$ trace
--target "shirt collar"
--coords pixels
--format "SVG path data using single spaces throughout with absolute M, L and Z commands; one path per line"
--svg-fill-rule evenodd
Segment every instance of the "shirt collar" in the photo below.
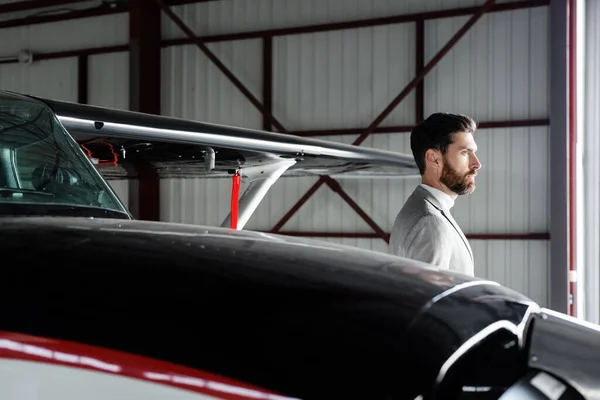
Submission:
M 420 186 L 427 190 L 437 199 L 440 204 L 444 209 L 449 210 L 454 206 L 454 199 L 447 194 L 440 190 L 432 187 L 422 183 L 421 182 Z

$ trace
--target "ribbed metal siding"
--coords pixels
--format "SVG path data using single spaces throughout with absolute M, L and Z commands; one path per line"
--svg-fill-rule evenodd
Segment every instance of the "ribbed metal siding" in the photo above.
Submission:
M 547 118 L 549 101 L 548 40 L 548 10 L 544 7 L 492 13 L 483 16 L 465 35 L 425 79 L 425 114 L 446 109 L 472 115 L 481 120 L 498 120 L 540 118 Z M 428 21 L 425 25 L 425 57 L 428 62 L 464 24 L 469 17 L 459 17 Z
M 107 16 L 69 20 L 56 23 L 37 24 L 11 28 L 5 28 L 1 30 L 0 45 L 0 51 L 2 56 L 16 55 L 20 49 L 28 49 L 35 52 L 43 52 L 43 53 L 123 44 L 128 42 L 128 17 L 126 13 Z M 76 80 L 76 75 L 72 78 Z
M 126 180 L 110 180 L 109 184 L 115 193 L 127 208 L 128 205 L 129 193 L 129 182 Z
M 73 58 L 40 61 L 30 65 L 16 64 L 6 64 L 0 65 L 0 88 L 22 93 L 54 98 L 60 100 L 73 101 L 77 101 L 77 60 Z
M 415 73 L 415 35 L 413 22 L 385 26 L 279 37 L 274 39 L 274 113 L 288 130 L 356 128 L 368 126 L 413 78 Z M 411 93 L 386 119 L 384 125 L 404 125 L 414 122 L 414 93 Z
M 117 52 L 90 56 L 88 62 L 88 103 L 92 105 L 122 109 L 129 109 L 129 52 Z
M 164 115 L 253 128 L 260 128 L 262 119 L 260 112 L 251 104 L 231 82 L 195 45 L 168 47 L 162 51 L 162 99 L 161 110 Z M 208 45 L 209 49 L 232 71 L 258 99 L 262 97 L 261 52 L 261 42 L 257 40 L 244 40 L 235 42 L 213 43 Z
M 598 111 L 600 107 L 600 29 L 597 24 L 600 19 L 600 3 L 596 0 L 587 0 L 586 4 L 585 31 L 586 42 L 585 49 L 585 111 L 584 124 L 580 127 L 579 131 L 583 141 L 583 181 L 584 207 L 580 211 L 584 225 L 584 236 L 577 239 L 583 243 L 584 254 L 579 255 L 581 260 L 578 265 L 583 266 L 580 277 L 579 290 L 583 289 L 583 294 L 579 300 L 584 302 L 584 313 L 580 315 L 587 320 L 596 323 L 600 323 L 600 193 L 599 189 L 600 173 L 600 117 Z

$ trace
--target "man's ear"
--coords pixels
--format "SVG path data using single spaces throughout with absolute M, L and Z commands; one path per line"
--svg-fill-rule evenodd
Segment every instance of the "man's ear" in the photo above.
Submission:
M 428 149 L 425 154 L 425 161 L 426 165 L 428 165 L 432 168 L 437 170 L 438 169 L 442 166 L 442 159 L 441 154 L 439 151 L 432 149 Z

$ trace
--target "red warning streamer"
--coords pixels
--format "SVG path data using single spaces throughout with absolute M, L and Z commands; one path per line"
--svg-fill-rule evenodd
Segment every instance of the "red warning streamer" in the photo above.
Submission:
M 236 171 L 233 176 L 232 185 L 231 209 L 230 227 L 233 229 L 237 229 L 238 217 L 238 205 L 239 193 L 241 178 L 239 171 Z

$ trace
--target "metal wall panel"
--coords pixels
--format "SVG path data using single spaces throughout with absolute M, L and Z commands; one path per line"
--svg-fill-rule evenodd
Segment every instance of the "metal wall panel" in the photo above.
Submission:
M 548 31 L 548 13 L 546 7 L 487 14 L 466 34 L 425 80 L 425 115 L 438 111 L 463 112 L 481 121 L 526 120 L 547 118 L 549 110 Z M 465 232 L 475 234 L 480 233 L 495 234 L 543 233 L 549 230 L 550 183 L 549 178 L 549 130 L 546 126 L 537 128 L 481 129 L 476 135 L 482 167 L 477 180 L 478 188 L 472 195 L 458 199 L 453 214 Z M 472 241 L 477 264 L 476 273 L 525 293 L 542 304 L 548 305 L 549 265 L 549 243 L 545 241 L 494 241 Z M 427 62 L 469 18 L 459 17 L 427 22 L 425 28 L 425 58 Z
M 166 221 L 214 226 L 219 226 L 229 213 L 231 194 L 231 181 L 224 179 L 162 179 L 160 187 L 161 191 L 160 203 L 161 207 L 160 219 Z
M 77 101 L 77 58 L 60 58 L 52 60 L 35 60 L 35 53 L 45 53 L 80 49 L 85 48 L 122 44 L 128 42 L 128 19 L 126 14 L 69 20 L 53 23 L 38 24 L 1 29 L 0 42 L 0 57 L 16 56 L 20 50 L 25 49 L 34 53 L 34 62 L 30 64 L 0 64 L 0 88 L 31 94 L 50 97 L 62 100 Z M 3 15 L 3 19 L 10 19 L 20 15 L 13 15 Z
M 69 101 L 77 101 L 77 58 L 62 58 L 64 59 L 48 60 L 36 62 L 30 65 L 18 64 L 0 64 L 0 88 L 17 92 Z
M 415 23 L 405 23 L 375 27 L 279 37 L 275 38 L 273 56 L 274 114 L 288 130 L 353 128 L 368 126 L 415 76 Z M 405 125 L 414 121 L 414 93 L 411 93 L 386 119 L 384 125 Z
M 129 52 L 117 52 L 104 54 L 89 56 L 88 63 L 88 104 L 104 107 L 123 109 L 129 109 Z M 134 198 L 130 199 L 131 187 L 131 180 L 110 180 L 109 183 L 124 204 L 131 212 L 135 212 L 135 208 L 138 200 Z M 101 173 L 103 169 L 98 169 Z
M 59 12 L 68 12 L 86 10 L 101 6 L 104 0 L 85 0 L 87 1 L 75 2 L 71 2 L 67 4 L 59 5 L 55 4 L 47 7 L 43 7 L 21 11 L 14 11 L 0 14 L 0 21 L 7 21 L 17 19 L 21 19 L 34 16 L 53 14 Z M 20 3 L 24 0 L 0 0 L 0 4 Z M 57 2 L 51 1 L 46 4 L 52 4 Z
M 105 107 L 124 109 L 129 109 L 129 52 L 117 52 L 90 56 L 88 62 L 88 103 L 93 105 Z
M 108 183 L 119 198 L 124 204 L 126 206 L 128 205 L 129 193 L 129 180 L 109 180 Z
M 168 47 L 162 51 L 162 99 L 161 110 L 164 115 L 251 128 L 260 128 L 262 124 L 262 117 L 260 113 L 216 66 L 194 45 Z M 244 84 L 258 99 L 262 97 L 261 40 L 243 40 L 234 42 L 212 43 L 207 46 Z
M 38 24 L 2 29 L 0 41 L 0 56 L 10 56 L 15 55 L 22 49 L 43 53 L 123 44 L 128 42 L 128 14 L 117 14 L 105 16 L 76 19 L 52 23 Z

